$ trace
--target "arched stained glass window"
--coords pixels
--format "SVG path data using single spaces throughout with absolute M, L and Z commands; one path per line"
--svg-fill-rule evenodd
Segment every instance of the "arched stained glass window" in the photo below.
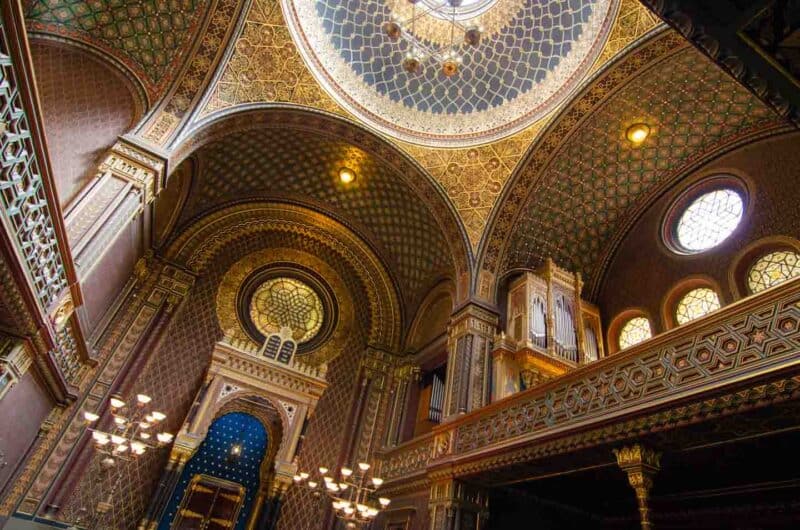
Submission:
M 676 310 L 676 319 L 679 325 L 681 325 L 706 315 L 720 308 L 721 304 L 718 295 L 713 289 L 702 287 L 690 291 L 678 302 Z
M 640 343 L 652 337 L 652 332 L 649 320 L 644 317 L 634 317 L 629 320 L 622 326 L 619 337 L 619 345 L 620 349 L 625 349 Z
M 744 203 L 741 195 L 733 189 L 723 188 L 707 192 L 694 199 L 685 209 L 679 218 L 675 227 L 675 235 L 679 247 L 691 253 L 700 252 L 715 247 L 727 238 L 734 231 L 741 221 L 744 211 Z
M 785 250 L 768 253 L 759 258 L 750 269 L 747 278 L 748 289 L 754 294 L 774 286 L 780 283 L 800 275 L 800 256 L 797 252 Z

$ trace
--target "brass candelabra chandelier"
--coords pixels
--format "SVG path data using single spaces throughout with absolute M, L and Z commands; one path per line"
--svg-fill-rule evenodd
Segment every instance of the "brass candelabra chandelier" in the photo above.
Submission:
M 107 431 L 89 427 L 97 451 L 104 456 L 101 463 L 104 467 L 113 467 L 117 460 L 131 460 L 143 454 L 149 449 L 163 447 L 172 441 L 173 435 L 166 432 L 155 432 L 159 423 L 166 419 L 166 415 L 156 410 L 148 410 L 152 398 L 144 394 L 137 394 L 135 404 L 130 406 L 117 395 L 110 396 L 109 403 L 113 420 L 111 428 Z M 90 425 L 95 424 L 99 419 L 99 415 L 88 411 L 83 413 L 85 421 Z
M 444 76 L 451 77 L 457 74 L 463 61 L 462 46 L 479 46 L 484 29 L 477 25 L 464 25 L 457 18 L 457 10 L 466 0 L 443 0 L 439 2 L 431 1 L 405 0 L 413 5 L 411 15 L 407 20 L 394 15 L 392 19 L 384 23 L 383 30 L 392 41 L 406 43 L 407 49 L 402 65 L 404 70 L 410 73 L 420 73 L 424 62 L 429 59 L 439 62 Z M 449 45 L 438 48 L 427 43 L 417 36 L 415 29 L 417 20 L 425 16 L 435 16 L 450 25 Z
M 343 467 L 336 473 L 329 473 L 328 467 L 319 467 L 320 479 L 316 480 L 306 472 L 300 472 L 293 477 L 295 484 L 303 485 L 317 495 L 324 494 L 328 496 L 337 518 L 345 523 L 345 527 L 351 529 L 366 526 L 384 509 L 391 503 L 390 499 L 383 497 L 376 497 L 376 492 L 383 483 L 382 479 L 369 474 L 370 464 L 361 462 L 355 469 Z

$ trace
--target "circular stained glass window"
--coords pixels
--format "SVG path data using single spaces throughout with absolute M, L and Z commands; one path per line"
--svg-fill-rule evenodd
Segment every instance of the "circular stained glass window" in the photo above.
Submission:
M 625 349 L 640 343 L 652 337 L 652 332 L 648 318 L 636 317 L 627 321 L 621 329 L 619 337 L 619 345 L 620 349 Z
M 740 193 L 732 188 L 721 188 L 701 194 L 692 200 L 680 215 L 674 230 L 675 239 L 680 249 L 688 253 L 698 253 L 717 246 L 731 235 L 741 221 L 744 211 L 744 202 Z
M 754 294 L 779 284 L 794 277 L 800 276 L 800 254 L 793 251 L 783 250 L 769 253 L 759 258 L 753 265 L 748 273 L 747 282 L 750 292 Z
M 318 294 L 306 284 L 294 278 L 279 277 L 267 280 L 256 288 L 250 303 L 250 316 L 254 325 L 265 336 L 276 333 L 280 333 L 282 329 L 287 328 L 291 330 L 292 338 L 299 344 L 307 342 L 314 338 L 321 329 L 325 315 L 322 302 Z
M 676 310 L 676 321 L 681 325 L 706 315 L 720 308 L 721 306 L 719 298 L 716 292 L 712 289 L 703 287 L 691 290 L 679 301 Z

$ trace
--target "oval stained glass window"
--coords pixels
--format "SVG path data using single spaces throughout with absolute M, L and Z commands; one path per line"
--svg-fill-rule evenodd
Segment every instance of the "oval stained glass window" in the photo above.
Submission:
M 750 269 L 747 278 L 747 284 L 749 291 L 753 294 L 760 292 L 792 278 L 800 276 L 800 256 L 797 252 L 785 250 L 768 253 L 759 258 Z
M 679 247 L 686 252 L 693 253 L 701 252 L 717 246 L 730 236 L 739 224 L 744 212 L 744 202 L 741 195 L 732 188 L 723 188 L 707 192 L 699 196 L 689 203 L 678 219 L 674 232 L 676 241 Z

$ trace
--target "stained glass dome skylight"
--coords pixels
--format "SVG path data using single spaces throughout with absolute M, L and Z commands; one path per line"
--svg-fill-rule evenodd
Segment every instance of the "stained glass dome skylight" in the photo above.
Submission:
M 321 85 L 348 111 L 380 131 L 398 139 L 431 146 L 458 147 L 486 143 L 524 129 L 554 109 L 577 88 L 602 50 L 617 10 L 618 0 L 465 0 L 456 9 L 456 19 L 462 27 L 482 27 L 480 43 L 473 46 L 456 41 L 461 61 L 458 74 L 448 78 L 439 67 L 427 67 L 424 59 L 420 71 L 410 72 L 403 69 L 403 60 L 409 53 L 410 42 L 424 42 L 426 47 L 443 53 L 450 50 L 453 25 L 442 16 L 448 9 L 433 10 L 429 7 L 443 5 L 445 0 L 419 0 L 416 9 L 410 0 L 282 0 L 285 18 L 304 59 Z M 382 28 L 390 19 L 402 23 L 405 32 L 413 32 L 413 39 L 392 40 Z

